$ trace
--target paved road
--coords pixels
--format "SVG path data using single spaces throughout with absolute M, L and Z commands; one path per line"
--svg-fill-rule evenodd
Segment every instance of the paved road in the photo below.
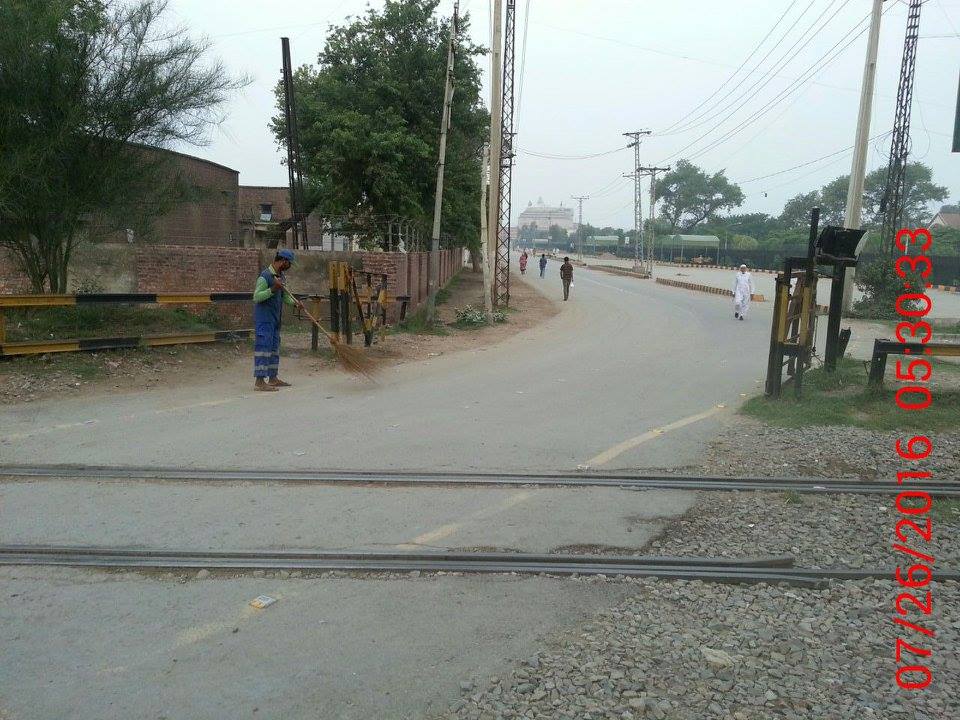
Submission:
M 0 454 L 4 462 L 173 465 L 189 467 L 570 470 L 588 463 L 609 468 L 674 466 L 691 462 L 725 413 L 747 393 L 758 391 L 766 362 L 770 305 L 755 305 L 754 315 L 745 324 L 734 321 L 730 304 L 715 297 L 578 268 L 571 301 L 541 327 L 485 350 L 457 353 L 388 369 L 377 388 L 339 373 L 313 379 L 289 377 L 298 386 L 280 394 L 252 393 L 249 377 L 230 377 L 218 383 L 91 399 L 53 400 L 7 408 L 0 412 Z M 527 281 L 551 295 L 559 295 L 558 265 L 550 263 L 547 281 L 532 277 Z M 680 421 L 690 423 L 643 441 L 645 434 Z M 720 406 L 727 409 L 701 420 L 691 420 Z
M 541 327 L 489 348 L 391 368 L 377 388 L 337 374 L 311 380 L 290 376 L 298 387 L 276 395 L 252 394 L 247 377 L 227 378 L 218 384 L 4 408 L 0 413 L 1 461 L 271 468 L 409 468 L 571 470 L 583 464 L 606 468 L 681 465 L 690 461 L 743 393 L 755 392 L 765 360 L 770 311 L 760 306 L 749 322 L 734 322 L 729 303 L 720 298 L 578 269 L 572 301 Z M 0 568 L 0 717 L 4 720 L 186 718 L 431 718 L 458 698 L 461 680 L 480 681 L 533 654 L 545 641 L 575 631 L 578 622 L 630 590 L 624 585 L 530 577 L 431 577 L 394 579 L 213 577 L 196 579 L 51 568 Z M 693 493 L 634 492 L 612 488 L 341 488 L 242 483 L 195 485 L 63 479 L 26 482 L 0 480 L 0 543 L 126 544 L 187 548 L 455 548 L 485 546 L 538 552 L 591 544 L 640 549 L 669 519 L 690 509 Z M 559 294 L 558 266 L 551 264 L 549 281 L 530 280 L 548 294 Z M 248 607 L 249 600 L 263 593 L 279 600 L 262 612 Z

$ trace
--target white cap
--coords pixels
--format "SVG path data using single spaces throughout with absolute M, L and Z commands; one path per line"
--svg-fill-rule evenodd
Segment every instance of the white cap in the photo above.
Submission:
M 741 264 L 740 267 L 740 269 L 746 269 L 747 267 L 747 265 L 745 264 Z

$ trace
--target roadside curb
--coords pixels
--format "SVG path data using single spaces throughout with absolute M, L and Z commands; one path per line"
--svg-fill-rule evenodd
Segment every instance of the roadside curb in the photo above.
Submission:
M 656 283 L 686 289 L 733 297 L 734 293 L 730 290 L 711 286 L 662 278 L 656 278 Z M 765 297 L 761 294 L 754 293 L 751 297 L 752 300 L 758 302 L 765 302 Z
M 735 271 L 739 269 L 739 266 L 701 265 L 689 263 L 671 263 L 657 262 L 654 264 L 666 267 L 688 268 L 695 269 L 721 269 Z M 928 288 L 951 293 L 960 293 L 960 287 L 951 285 L 933 284 Z M 768 270 L 764 269 L 750 268 L 750 273 L 760 273 L 776 275 L 780 271 Z

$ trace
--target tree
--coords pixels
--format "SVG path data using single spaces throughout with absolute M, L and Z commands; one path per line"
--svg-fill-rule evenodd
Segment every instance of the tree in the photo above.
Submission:
M 323 215 L 342 215 L 367 228 L 367 244 L 375 241 L 379 217 L 400 216 L 428 225 L 432 220 L 449 25 L 433 16 L 440 0 L 387 0 L 381 10 L 372 9 L 346 25 L 331 29 L 316 66 L 300 67 L 294 77 L 304 174 L 312 203 Z M 488 133 L 489 117 L 480 100 L 480 69 L 474 58 L 485 51 L 469 42 L 469 17 L 462 18 L 457 43 L 450 131 L 447 140 L 442 219 L 443 233 L 475 250 L 479 245 L 480 148 Z M 271 129 L 281 145 L 287 135 L 282 111 L 271 121 Z M 283 109 L 283 88 L 278 84 L 276 92 L 278 109 Z
M 785 229 L 808 229 L 810 224 L 810 216 L 812 208 L 821 206 L 822 202 L 820 191 L 813 190 L 807 193 L 801 193 L 788 200 L 778 219 Z
M 555 224 L 550 226 L 548 236 L 553 244 L 558 245 L 566 243 L 568 239 L 568 231 Z
M 904 178 L 904 207 L 901 222 L 902 226 L 920 226 L 930 221 L 932 203 L 941 202 L 949 196 L 948 189 L 933 182 L 931 168 L 920 162 L 907 163 Z M 882 226 L 885 212 L 881 209 L 886 191 L 887 170 L 884 166 L 865 175 L 862 214 L 862 226 L 874 229 Z M 820 192 L 820 225 L 844 225 L 850 175 L 843 175 L 826 184 Z M 795 200 L 808 196 L 796 196 Z
M 148 149 L 178 142 L 201 143 L 229 91 L 242 83 L 230 79 L 220 64 L 203 64 L 207 45 L 191 40 L 184 29 L 172 29 L 161 20 L 166 4 L 161 0 L 18 0 L 0 3 L 0 246 L 7 248 L 37 291 L 66 292 L 67 268 L 75 248 L 95 230 L 123 229 L 164 211 L 181 185 L 164 156 Z
M 733 248 L 740 249 L 755 249 L 759 247 L 759 242 L 754 238 L 747 235 L 740 234 L 736 234 L 731 237 L 730 243 Z
M 850 175 L 843 175 L 826 184 L 820 191 L 821 200 L 820 205 L 821 210 L 819 223 L 821 227 L 827 225 L 843 226 L 844 222 Z M 807 223 L 809 227 L 809 214 Z
M 903 210 L 900 224 L 905 227 L 925 226 L 931 218 L 930 205 L 935 202 L 941 202 L 947 199 L 949 192 L 947 188 L 933 183 L 931 167 L 919 162 L 912 162 L 906 164 L 904 177 Z M 884 213 L 881 208 L 886 186 L 887 172 L 886 168 L 880 168 L 865 176 L 863 207 L 865 224 L 875 227 L 882 226 Z
M 717 212 L 740 206 L 745 198 L 739 187 L 728 180 L 723 169 L 711 176 L 687 160 L 680 160 L 674 169 L 657 181 L 656 194 L 662 204 L 660 216 L 670 223 L 670 233 L 675 233 L 678 227 L 689 230 L 705 220 L 713 218 Z

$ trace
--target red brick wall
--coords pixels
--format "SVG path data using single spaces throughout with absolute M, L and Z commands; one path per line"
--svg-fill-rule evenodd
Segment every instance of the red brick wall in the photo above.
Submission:
M 252 292 L 258 275 L 262 270 L 260 253 L 257 249 L 223 248 L 208 246 L 147 246 L 137 248 L 136 266 L 136 292 Z M 212 309 L 225 324 L 234 327 L 252 327 L 252 309 L 248 303 L 232 302 L 212 305 L 192 305 L 180 306 L 194 313 L 208 312 Z
M 260 203 L 272 203 L 273 222 L 276 222 L 290 218 L 291 214 L 288 188 L 276 186 L 239 186 L 239 216 L 241 220 L 260 222 Z
M 407 253 L 380 253 L 362 253 L 363 271 L 372 273 L 376 275 L 387 274 L 387 292 L 392 295 L 410 295 L 407 312 L 412 314 L 426 298 L 428 292 L 429 272 L 429 252 Z M 440 286 L 443 287 L 463 267 L 462 252 L 459 248 L 440 251 Z
M 137 247 L 136 265 L 137 292 L 229 292 L 252 291 L 258 274 L 262 271 L 260 253 L 258 249 L 226 248 L 206 246 L 177 246 L 158 245 Z

